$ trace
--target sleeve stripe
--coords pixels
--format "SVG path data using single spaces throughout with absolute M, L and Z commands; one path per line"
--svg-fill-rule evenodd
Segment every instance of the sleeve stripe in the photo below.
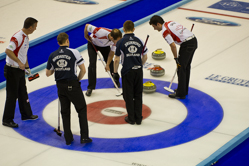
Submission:
M 14 42 L 16 46 L 17 49 L 18 46 L 18 42 L 16 38 L 14 37 L 12 37 L 10 41 Z
M 83 61 L 83 58 L 82 58 L 76 63 L 78 64 Z

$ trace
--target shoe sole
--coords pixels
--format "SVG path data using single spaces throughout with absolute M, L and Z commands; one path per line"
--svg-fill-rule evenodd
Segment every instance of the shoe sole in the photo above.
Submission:
M 70 143 L 66 143 L 67 146 L 70 146 L 74 140 L 73 138 L 72 141 Z
M 14 128 L 18 128 L 18 124 L 17 126 L 12 126 L 5 124 L 1 124 L 4 126 Z
M 36 119 L 22 119 L 22 121 L 33 120 L 37 120 L 39 118 L 34 118 Z
M 136 122 L 132 123 L 131 123 L 125 120 L 125 122 L 130 123 L 128 124 L 134 125 L 135 123 Z
M 81 144 L 87 143 L 91 143 L 93 141 L 91 140 L 87 141 L 82 142 L 81 140 Z
M 177 97 L 179 96 L 172 97 L 168 95 L 169 98 L 178 99 L 185 99 L 185 97 Z
M 89 141 L 85 142 L 81 142 L 81 144 L 87 143 L 91 143 L 93 141 Z
M 87 96 L 91 96 L 92 93 L 90 93 L 90 94 L 86 92 L 85 95 Z

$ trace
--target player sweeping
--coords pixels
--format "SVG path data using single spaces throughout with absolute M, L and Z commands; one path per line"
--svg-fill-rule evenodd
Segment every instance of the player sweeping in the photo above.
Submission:
M 157 15 L 154 15 L 150 20 L 149 24 L 155 29 L 153 30 L 161 31 L 163 37 L 170 46 L 172 52 L 177 65 L 178 85 L 178 86 L 174 93 L 169 94 L 170 99 L 171 98 L 176 98 L 185 99 L 186 95 L 188 95 L 189 82 L 190 76 L 191 64 L 194 53 L 197 48 L 197 40 L 194 34 L 182 25 L 174 21 L 164 22 L 163 18 Z M 179 56 L 177 56 L 177 49 L 175 44 L 181 45 L 180 46 L 179 53 Z

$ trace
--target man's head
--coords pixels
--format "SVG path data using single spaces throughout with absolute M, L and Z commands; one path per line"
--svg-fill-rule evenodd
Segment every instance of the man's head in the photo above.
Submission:
M 125 33 L 133 33 L 135 29 L 134 27 L 134 23 L 132 21 L 128 20 L 124 22 L 126 23 L 123 24 L 123 29 Z
M 109 37 L 111 38 L 109 39 L 115 43 L 122 38 L 122 34 L 120 30 L 118 29 L 113 29 L 111 32 Z
M 152 25 L 152 26 L 154 29 L 155 30 L 161 31 L 162 30 L 162 26 L 164 23 L 164 22 L 163 18 L 157 15 L 154 15 L 150 20 L 149 24 Z
M 24 29 L 26 34 L 29 35 L 27 34 L 32 34 L 36 29 L 38 21 L 35 19 L 31 17 L 27 17 L 29 18 L 26 18 L 24 22 L 23 29 Z
M 63 33 L 60 33 L 57 37 L 58 44 L 61 46 L 69 46 L 69 37 L 66 33 L 62 32 Z

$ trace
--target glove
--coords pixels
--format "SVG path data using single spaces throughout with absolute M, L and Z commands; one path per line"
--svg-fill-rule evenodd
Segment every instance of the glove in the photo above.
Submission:
M 174 58 L 175 62 L 176 60 L 177 68 L 178 68 L 182 67 L 181 66 L 179 61 L 178 58 Z
M 31 71 L 29 67 L 26 67 L 25 70 L 25 75 L 29 75 L 27 76 L 31 75 Z
M 118 73 L 113 73 L 113 78 L 117 86 L 120 87 L 119 79 L 120 77 Z

